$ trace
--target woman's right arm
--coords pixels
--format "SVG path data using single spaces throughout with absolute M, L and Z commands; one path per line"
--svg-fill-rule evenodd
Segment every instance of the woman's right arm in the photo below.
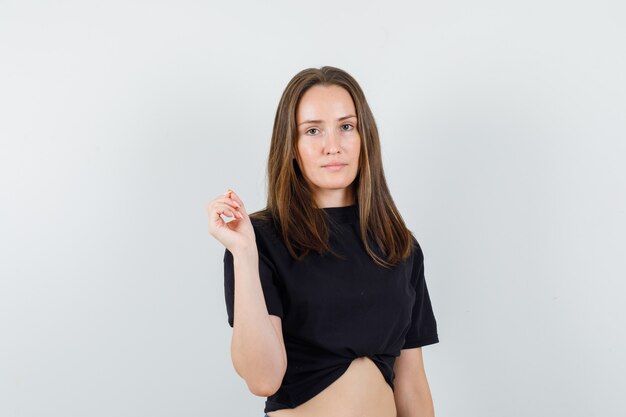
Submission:
M 246 248 L 241 248 L 239 252 L 233 252 L 234 273 L 235 277 L 234 293 L 234 322 L 231 343 L 231 357 L 236 371 L 246 382 L 251 392 L 259 396 L 270 396 L 278 390 L 281 384 L 286 370 L 287 362 L 282 333 L 281 318 L 268 314 L 259 275 L 258 256 L 256 245 Z
M 209 203 L 209 215 L 210 219 L 209 232 L 224 245 L 233 254 L 234 280 L 234 303 L 233 330 L 231 342 L 231 357 L 235 370 L 246 382 L 249 389 L 254 395 L 269 396 L 275 393 L 281 385 L 287 366 L 287 358 L 282 333 L 282 326 L 280 317 L 268 314 L 259 273 L 259 256 L 252 226 L 242 201 L 231 191 L 230 191 Z M 219 214 L 223 214 L 236 218 L 226 224 Z

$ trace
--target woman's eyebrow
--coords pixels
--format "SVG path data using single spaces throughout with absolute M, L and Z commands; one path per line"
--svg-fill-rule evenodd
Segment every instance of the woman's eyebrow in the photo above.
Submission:
M 320 120 L 308 120 L 300 123 L 298 126 L 305 124 L 312 123 L 320 123 L 324 121 Z M 337 121 L 341 121 L 352 117 L 356 118 L 356 116 L 352 115 L 346 115 L 348 116 L 344 116 L 337 119 Z

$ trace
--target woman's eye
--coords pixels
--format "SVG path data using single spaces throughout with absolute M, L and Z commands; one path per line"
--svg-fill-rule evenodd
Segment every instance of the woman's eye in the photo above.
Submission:
M 354 127 L 350 124 L 344 124 L 343 127 L 348 126 L 351 128 L 352 128 Z M 343 129 L 349 131 L 349 130 L 353 130 L 351 129 Z
M 312 132 L 310 131 L 314 130 L 318 130 L 316 128 L 312 128 L 308 130 L 304 133 Z

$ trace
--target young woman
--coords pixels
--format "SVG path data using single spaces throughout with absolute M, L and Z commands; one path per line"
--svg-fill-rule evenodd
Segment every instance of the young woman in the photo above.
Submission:
M 242 377 L 253 394 L 267 397 L 264 412 L 267 417 L 384 417 L 434 416 L 433 404 L 422 360 L 421 347 L 438 342 L 437 326 L 425 280 L 423 251 L 400 215 L 389 192 L 384 175 L 377 127 L 362 90 L 352 76 L 338 68 L 326 66 L 302 70 L 289 83 L 283 93 L 276 113 L 268 161 L 268 201 L 264 210 L 249 214 L 240 196 L 230 189 L 209 203 L 209 233 L 224 245 L 224 285 L 228 323 L 232 327 L 231 356 L 235 370 Z M 220 215 L 235 218 L 226 224 Z

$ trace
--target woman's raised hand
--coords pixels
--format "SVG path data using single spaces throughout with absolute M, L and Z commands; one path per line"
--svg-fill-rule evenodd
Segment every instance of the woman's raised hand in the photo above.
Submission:
M 210 234 L 224 245 L 229 251 L 233 253 L 256 244 L 254 231 L 249 217 L 243 203 L 233 190 L 229 189 L 226 193 L 218 196 L 208 204 L 207 211 L 208 211 L 209 223 L 208 229 Z M 222 219 L 221 214 L 234 218 L 232 221 L 226 222 Z

